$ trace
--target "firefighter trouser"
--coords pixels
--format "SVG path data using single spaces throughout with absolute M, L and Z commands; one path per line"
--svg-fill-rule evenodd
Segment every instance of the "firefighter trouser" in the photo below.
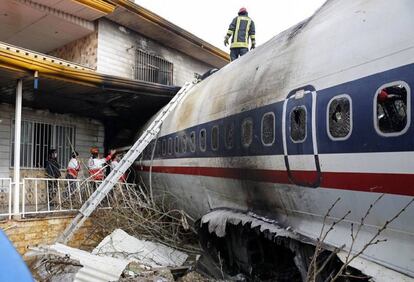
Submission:
M 248 52 L 248 48 L 231 48 L 230 51 L 230 57 L 231 61 L 233 61 L 237 59 L 238 57 L 242 56 Z

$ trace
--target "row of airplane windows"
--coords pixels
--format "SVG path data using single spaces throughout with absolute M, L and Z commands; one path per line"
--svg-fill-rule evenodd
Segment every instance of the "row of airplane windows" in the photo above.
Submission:
M 403 82 L 397 82 L 384 85 L 380 88 L 375 97 L 374 114 L 374 124 L 377 131 L 380 135 L 389 136 L 396 136 L 402 134 L 406 131 L 408 126 L 407 117 L 409 117 L 410 101 L 409 88 L 407 84 Z M 327 131 L 329 136 L 333 141 L 346 140 L 352 134 L 352 98 L 348 95 L 344 94 L 333 97 L 329 102 L 327 108 Z M 156 156 L 164 156 L 190 152 L 195 154 L 197 147 L 200 152 L 207 151 L 207 130 L 204 128 L 198 132 L 198 142 L 196 142 L 196 132 L 192 131 L 189 135 L 182 133 L 175 136 L 159 140 L 155 153 Z M 306 140 L 307 114 L 306 106 L 297 106 L 291 110 L 289 117 L 290 127 L 289 134 L 292 141 L 296 143 L 301 143 Z M 263 115 L 261 121 L 261 141 L 263 146 L 272 146 L 275 142 L 275 115 L 272 111 Z M 247 149 L 252 143 L 253 139 L 253 132 L 254 120 L 250 116 L 242 120 L 240 129 L 241 135 L 241 145 Z M 229 150 L 234 147 L 235 132 L 234 123 L 231 123 L 224 126 L 224 147 Z M 211 139 L 210 145 L 213 152 L 219 150 L 219 126 L 215 125 L 210 129 Z M 144 155 L 151 158 L 152 150 L 149 145 Z

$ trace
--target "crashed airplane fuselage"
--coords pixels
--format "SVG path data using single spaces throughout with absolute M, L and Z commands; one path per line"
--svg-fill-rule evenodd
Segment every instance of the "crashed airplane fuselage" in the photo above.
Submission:
M 412 34 L 414 2 L 409 0 L 347 1 L 331 0 L 319 9 L 313 17 L 284 32 L 218 71 L 195 86 L 163 124 L 154 151 L 150 147 L 137 164 L 138 169 L 156 192 L 167 191 L 176 196 L 181 206 L 195 218 L 201 218 L 214 210 L 249 211 L 277 221 L 279 226 L 288 227 L 296 233 L 314 240 L 319 237 L 325 215 L 334 202 L 341 198 L 329 215 L 329 223 L 351 211 L 345 220 L 336 225 L 325 241 L 328 245 L 339 247 L 345 244 L 345 252 L 351 245 L 351 222 L 356 229 L 367 210 L 381 194 L 385 194 L 374 206 L 365 220 L 359 236 L 353 247 L 356 254 L 383 225 L 403 208 L 414 195 L 414 127 L 411 123 L 413 103 L 410 90 L 414 85 L 414 38 Z M 414 207 L 410 206 L 380 234 L 388 241 L 368 247 L 360 258 L 414 278 Z

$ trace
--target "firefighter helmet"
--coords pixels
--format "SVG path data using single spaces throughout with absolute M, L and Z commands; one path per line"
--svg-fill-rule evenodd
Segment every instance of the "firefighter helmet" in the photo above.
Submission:
M 240 14 L 247 13 L 247 9 L 245 7 L 241 7 L 243 8 L 240 8 L 238 14 Z

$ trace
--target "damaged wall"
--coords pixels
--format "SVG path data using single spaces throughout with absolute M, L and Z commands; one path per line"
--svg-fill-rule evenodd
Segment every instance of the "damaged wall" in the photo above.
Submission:
M 91 34 L 80 39 L 67 44 L 50 52 L 49 55 L 59 58 L 82 65 L 96 70 L 97 66 L 97 58 L 98 36 L 98 32 L 96 31 Z
M 5 222 L 0 222 L 0 229 L 2 229 L 9 238 L 18 251 L 22 255 L 27 251 L 27 247 L 42 244 L 52 244 L 64 230 L 69 223 L 73 220 L 74 216 L 63 216 L 61 217 L 54 217 L 20 220 L 16 220 Z M 88 237 L 95 228 L 89 218 L 75 234 L 71 241 L 69 242 L 69 246 L 86 249 L 90 250 L 96 246 L 99 241 L 94 240 L 95 238 L 90 238 Z
M 74 146 L 80 155 L 81 160 L 85 165 L 90 155 L 89 151 L 91 146 L 98 146 L 101 152 L 103 151 L 104 135 L 104 127 L 102 123 L 95 120 L 68 115 L 56 114 L 45 111 L 23 108 L 22 113 L 22 119 L 52 124 L 58 124 L 74 126 L 75 128 L 75 142 Z M 12 123 L 14 119 L 14 105 L 0 104 L 0 178 L 7 178 L 13 176 L 13 170 L 10 166 L 10 160 L 12 152 Z M 44 169 L 22 169 L 22 177 L 44 177 Z M 86 175 L 87 173 L 85 166 L 82 165 L 81 174 Z
M 135 57 L 134 53 L 136 48 L 144 50 L 164 58 L 174 65 L 174 73 L 173 84 L 178 86 L 182 85 L 187 81 L 192 81 L 195 72 L 201 74 L 212 68 L 212 67 L 185 54 L 173 49 L 166 47 L 139 34 L 133 31 L 118 25 L 106 19 L 100 19 L 98 26 L 98 60 L 97 71 L 101 73 L 133 79 L 134 75 L 133 69 Z

